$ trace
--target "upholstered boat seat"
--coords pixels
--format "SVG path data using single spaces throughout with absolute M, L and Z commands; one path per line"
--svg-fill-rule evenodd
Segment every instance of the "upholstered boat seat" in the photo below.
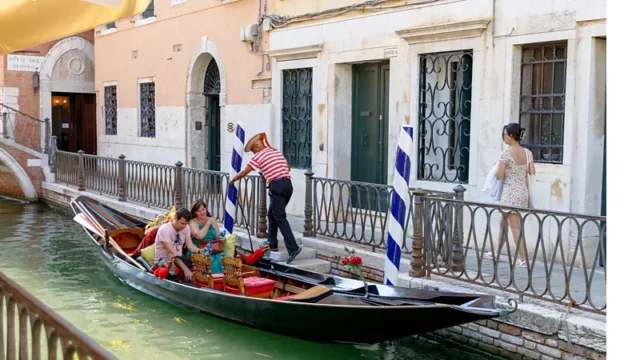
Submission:
M 223 291 L 224 287 L 224 279 L 223 281 L 224 275 L 222 274 L 212 274 L 209 276 L 211 276 L 213 283 L 213 289 L 221 291 Z M 196 280 L 195 283 L 196 286 L 202 288 L 210 288 L 209 283 L 202 282 Z
M 267 297 L 266 295 L 270 295 L 268 297 L 272 297 L 275 287 L 275 281 L 270 279 L 262 278 L 254 276 L 242 279 L 244 290 L 244 295 L 241 290 L 242 285 L 237 287 L 227 284 L 225 291 L 232 294 L 249 296 L 258 297 Z M 260 295 L 264 295 L 266 296 L 258 296 Z

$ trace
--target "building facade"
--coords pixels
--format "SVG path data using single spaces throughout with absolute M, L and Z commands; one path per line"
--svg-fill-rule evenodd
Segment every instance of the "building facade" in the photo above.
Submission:
M 123 154 L 127 159 L 172 165 L 179 161 L 190 167 L 215 170 L 229 170 L 235 124 L 241 122 L 248 135 L 268 129 L 270 106 L 270 62 L 264 51 L 268 45 L 268 34 L 259 31 L 259 20 L 264 12 L 270 9 L 272 1 L 225 0 L 220 1 L 170 0 L 162 1 L 154 0 L 146 11 L 134 19 L 126 19 L 103 26 L 96 31 L 96 52 L 97 66 L 95 91 L 98 95 L 98 154 L 115 158 Z
M 403 124 L 414 126 L 411 187 L 448 191 L 460 183 L 466 188 L 465 200 L 488 200 L 481 191 L 486 175 L 507 146 L 502 141 L 502 127 L 508 123 L 519 122 L 527 129 L 523 143 L 532 149 L 536 160 L 535 205 L 539 208 L 599 215 L 605 195 L 604 186 L 606 23 L 605 0 L 523 2 L 502 0 L 442 0 L 438 1 L 383 1 L 374 8 L 358 7 L 345 12 L 345 6 L 358 1 L 276 2 L 274 12 L 268 19 L 271 26 L 269 54 L 272 58 L 272 125 L 269 133 L 273 143 L 282 147 L 292 160 L 295 188 L 303 189 L 305 169 L 311 168 L 316 176 L 391 185 L 398 134 Z M 304 144 L 292 147 L 291 129 L 307 128 L 309 133 L 295 139 Z M 295 196 L 293 213 L 303 214 L 304 196 Z M 323 18 L 296 15 L 321 11 Z

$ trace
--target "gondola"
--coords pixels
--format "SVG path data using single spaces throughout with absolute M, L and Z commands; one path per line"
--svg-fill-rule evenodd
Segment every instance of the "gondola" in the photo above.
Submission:
M 260 298 L 240 295 L 207 287 L 200 287 L 192 284 L 157 278 L 129 254 L 136 241 L 143 241 L 145 223 L 105 205 L 90 197 L 79 195 L 70 201 L 77 220 L 96 245 L 96 251 L 112 273 L 124 283 L 149 295 L 187 309 L 277 334 L 318 342 L 370 344 L 406 337 L 471 322 L 499 317 L 515 311 L 517 306 L 515 302 L 510 302 L 511 309 L 496 308 L 494 296 L 423 290 L 374 284 L 367 284 L 368 295 L 361 281 L 303 270 L 262 259 L 249 268 L 258 276 L 275 281 L 275 292 L 272 298 Z M 112 246 L 105 248 L 105 237 Z

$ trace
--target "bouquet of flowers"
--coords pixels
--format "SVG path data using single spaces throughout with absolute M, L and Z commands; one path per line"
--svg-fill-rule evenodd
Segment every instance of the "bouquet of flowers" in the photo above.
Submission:
M 344 247 L 346 254 L 348 255 L 344 257 L 337 255 L 332 258 L 344 266 L 351 272 L 357 273 L 360 277 L 364 284 L 365 292 L 365 298 L 368 298 L 369 295 L 368 290 L 368 286 L 365 278 L 362 272 L 362 259 L 358 256 L 355 255 L 355 249 L 350 250 L 346 246 Z

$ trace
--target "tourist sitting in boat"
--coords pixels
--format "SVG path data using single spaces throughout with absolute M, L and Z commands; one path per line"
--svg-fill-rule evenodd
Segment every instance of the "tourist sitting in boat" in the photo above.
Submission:
M 206 203 L 202 200 L 197 200 L 192 206 L 190 211 L 191 219 L 189 225 L 193 244 L 203 252 L 207 245 L 213 242 L 219 242 L 214 248 L 212 245 L 213 250 L 209 255 L 212 261 L 211 268 L 211 273 L 223 273 L 222 258 L 228 256 L 222 249 L 222 244 L 226 240 L 219 236 L 221 233 L 216 219 L 212 217 L 207 208 Z M 187 255 L 192 255 L 188 250 Z
M 170 222 L 161 225 L 158 230 L 155 242 L 155 251 L 154 264 L 159 267 L 164 267 L 171 263 L 171 259 L 178 266 L 184 275 L 184 279 L 188 282 L 192 282 L 192 273 L 190 269 L 193 265 L 189 256 L 183 256 L 183 248 L 186 244 L 187 249 L 193 253 L 199 254 L 202 251 L 194 245 L 191 239 L 191 232 L 188 224 L 190 216 L 190 212 L 186 208 L 182 208 L 177 211 L 174 219 Z

